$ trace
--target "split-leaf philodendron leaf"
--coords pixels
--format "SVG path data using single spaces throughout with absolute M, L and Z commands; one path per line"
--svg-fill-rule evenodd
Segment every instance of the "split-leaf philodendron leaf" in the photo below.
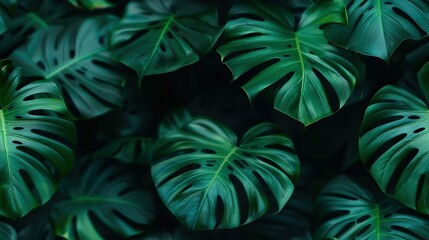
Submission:
M 298 177 L 300 166 L 292 141 L 280 132 L 274 125 L 267 123 L 257 125 L 246 132 L 239 142 L 234 133 L 227 127 L 206 118 L 195 118 L 180 129 L 172 132 L 159 139 L 155 147 L 155 158 L 161 160 L 152 166 L 152 176 L 160 196 L 172 213 L 189 229 L 196 230 L 223 228 L 233 228 L 253 221 L 270 209 L 279 211 L 283 208 L 294 190 L 294 183 Z M 275 203 L 270 203 L 268 196 L 273 196 Z
M 71 240 L 81 239 L 95 240 L 112 239 L 111 236 L 118 236 L 114 239 L 123 239 L 144 232 L 155 216 L 155 207 L 152 201 L 152 197 L 150 193 L 142 188 L 128 168 L 124 165 L 111 162 L 108 158 L 97 158 L 93 159 L 81 159 L 79 164 L 71 176 L 62 183 L 61 190 L 68 198 L 64 201 L 54 205 L 51 215 L 53 222 L 55 235 Z M 104 228 L 101 232 L 98 226 L 99 221 Z
M 296 119 L 306 125 L 310 124 L 331 115 L 344 105 L 350 96 L 357 80 L 363 75 L 363 66 L 357 56 L 342 49 L 329 44 L 322 27 L 328 24 L 347 24 L 346 9 L 342 2 L 337 0 L 319 0 L 304 11 L 299 22 L 295 23 L 294 15 L 282 7 L 264 3 L 260 1 L 242 1 L 235 5 L 231 11 L 226 28 L 226 41 L 218 49 L 223 61 L 231 69 L 235 80 L 250 71 L 257 72 L 242 86 L 251 101 L 263 90 L 271 86 L 275 88 L 274 108 Z
M 141 79 L 144 76 L 169 72 L 193 63 L 199 60 L 200 56 L 210 51 L 223 30 L 218 24 L 218 17 L 215 2 L 190 0 L 177 1 L 167 0 L 158 0 L 156 1 L 135 1 L 128 4 L 124 18 L 113 33 L 112 38 L 113 54 L 116 58 L 136 71 Z
M 414 240 L 429 239 L 429 218 L 410 209 L 391 198 L 388 197 L 381 193 L 378 188 L 368 181 L 355 180 L 345 176 L 339 176 L 327 184 L 322 190 L 316 204 L 316 211 L 319 224 L 315 232 L 315 239 L 339 239 L 343 240 L 356 239 L 375 239 L 382 240 L 401 239 Z
M 114 6 L 115 5 L 111 2 L 107 0 L 68 0 L 69 2 L 75 6 L 80 7 L 91 10 L 98 9 L 106 8 Z
M 401 88 L 390 85 L 384 87 L 377 92 L 366 111 L 361 130 L 361 136 L 359 141 L 360 153 L 363 162 L 383 191 L 392 196 L 404 204 L 421 212 L 429 214 L 429 147 L 429 97 L 429 62 L 421 70 L 418 76 L 418 80 L 423 96 L 419 96 Z
M 429 33 L 429 2 L 426 0 L 342 0 L 347 6 L 349 21 L 349 26 L 333 25 L 326 27 L 328 38 L 334 43 L 347 49 L 367 55 L 374 56 L 388 61 L 393 53 L 402 42 L 407 39 L 419 40 Z
M 64 23 L 64 20 L 69 18 L 74 9 L 73 7 L 63 0 L 19 0 L 16 14 L 7 31 L 0 36 L 0 57 L 4 58 L 23 43 L 26 38 L 38 30 L 62 23 Z
M 10 60 L 1 60 L 0 65 L 0 170 L 0 215 L 13 219 L 18 219 L 24 216 L 31 210 L 47 202 L 56 191 L 58 187 L 58 181 L 70 171 L 74 155 L 72 148 L 75 142 L 75 128 L 73 122 L 67 118 L 68 113 L 58 88 L 52 81 L 44 80 L 30 82 L 22 78 L 22 69 L 13 66 Z
M 8 27 L 15 13 L 17 5 L 17 1 L 15 0 L 2 0 L 0 3 L 0 34 L 4 32 Z
M 124 77 L 119 66 L 111 59 L 111 55 L 108 49 L 109 33 L 118 18 L 107 15 L 73 22 L 69 25 L 64 27 L 52 27 L 38 32 L 33 35 L 30 41 L 12 53 L 11 58 L 18 64 L 23 67 L 25 76 L 39 77 L 55 81 L 61 89 L 69 109 L 75 118 L 93 118 L 122 105 L 124 86 Z

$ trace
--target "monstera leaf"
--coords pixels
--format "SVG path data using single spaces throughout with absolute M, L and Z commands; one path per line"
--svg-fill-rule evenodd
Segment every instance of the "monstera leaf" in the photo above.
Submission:
M 4 32 L 8 27 L 15 13 L 17 7 L 17 3 L 16 0 L 2 0 L 2 2 L 0 2 L 0 34 Z
M 391 0 L 387 1 L 381 0 L 343 0 L 347 6 L 349 21 L 349 26 L 331 25 L 326 28 L 329 39 L 338 45 L 363 54 L 377 57 L 388 61 L 390 57 L 397 47 L 406 39 L 420 39 L 429 33 L 429 3 L 425 0 Z
M 110 1 L 106 0 L 69 0 L 70 3 L 76 6 L 85 8 L 90 10 L 104 8 L 115 6 Z
M 16 14 L 7 31 L 0 36 L 0 56 L 7 57 L 12 51 L 23 43 L 26 38 L 39 29 L 43 29 L 56 24 L 64 23 L 69 17 L 74 9 L 63 0 L 19 0 Z
M 0 222 L 0 239 L 5 240 L 18 240 L 17 234 L 14 228 L 9 225 L 5 223 Z
M 98 116 L 122 104 L 124 78 L 118 66 L 112 60 L 107 46 L 109 32 L 117 18 L 105 15 L 100 17 L 90 18 L 80 21 L 75 21 L 65 27 L 52 27 L 34 34 L 28 43 L 17 49 L 11 56 L 14 61 L 23 67 L 26 76 L 39 77 L 55 81 L 61 89 L 70 110 L 76 118 L 89 118 Z
M 122 139 L 116 139 L 110 142 L 96 152 L 95 156 L 99 156 L 113 158 L 121 162 L 128 163 L 139 163 L 147 165 L 151 165 L 153 157 L 152 156 L 153 148 L 156 142 L 156 139 L 146 138 L 124 138 Z
M 325 24 L 336 23 L 347 24 L 347 18 L 345 7 L 339 0 L 321 0 L 307 8 L 303 13 L 295 31 L 294 15 L 282 7 L 265 3 L 261 1 L 243 1 L 232 8 L 230 18 L 226 26 L 226 42 L 217 49 L 222 56 L 222 61 L 230 67 L 235 79 L 244 75 L 249 76 L 250 72 L 257 73 L 252 75 L 250 80 L 242 86 L 251 101 L 263 90 L 273 85 L 276 90 L 274 102 L 274 108 L 296 119 L 306 125 L 310 124 L 320 119 L 331 115 L 344 105 L 351 94 L 357 80 L 362 74 L 362 64 L 356 56 L 330 44 L 321 29 Z
M 218 27 L 218 18 L 215 4 L 209 3 L 207 1 L 185 0 L 181 1 L 161 0 L 156 1 L 138 1 L 129 3 L 127 7 L 125 16 L 112 35 L 113 55 L 120 61 L 129 66 L 137 72 L 140 78 L 146 75 L 158 74 L 173 71 L 183 66 L 191 64 L 199 60 L 200 55 L 207 53 L 211 49 L 221 33 L 222 28 Z
M 62 192 L 68 197 L 68 199 L 54 206 L 51 216 L 53 220 L 55 235 L 64 237 L 69 240 L 82 239 L 89 239 L 93 240 L 104 239 L 112 239 L 112 236 L 117 236 L 113 239 L 124 239 L 128 237 L 142 232 L 155 216 L 155 211 L 150 193 L 142 189 L 133 177 L 131 172 L 125 166 L 113 163 L 107 159 L 103 158 L 85 160 L 76 169 L 74 173 L 61 187 Z
M 316 204 L 316 212 L 318 216 L 319 225 L 316 230 L 315 235 L 315 239 L 340 239 L 344 240 L 351 239 L 378 239 L 382 240 L 397 239 L 429 239 L 429 218 L 408 208 L 396 201 L 386 196 L 377 189 L 373 188 L 367 188 L 367 186 L 374 186 L 372 182 L 355 180 L 345 176 L 340 176 L 327 184 L 322 190 Z
M 429 126 L 429 63 L 422 68 L 419 74 L 419 83 L 425 97 L 419 97 L 401 88 L 389 85 L 381 89 L 375 96 L 366 111 L 361 129 L 360 148 L 360 153 L 362 160 L 383 191 L 391 195 L 404 204 L 429 215 L 429 147 Z
M 57 190 L 58 180 L 68 173 L 71 167 L 74 155 L 71 147 L 75 141 L 75 129 L 73 123 L 65 117 L 67 113 L 64 103 L 60 96 L 59 90 L 54 83 L 46 80 L 29 82 L 21 78 L 21 68 L 14 68 L 10 60 L 1 60 L 0 65 L 0 130 L 1 134 L 0 141 L 0 174 L 0 195 L 2 199 L 0 203 L 0 215 L 13 219 L 17 219 L 27 214 L 30 210 L 47 202 Z
M 294 189 L 294 183 L 297 179 L 299 172 L 299 162 L 291 140 L 284 135 L 280 134 L 277 128 L 268 123 L 259 124 L 246 132 L 240 142 L 230 129 L 225 126 L 204 118 L 196 118 L 183 126 L 181 130 L 172 132 L 159 139 L 155 148 L 155 156 L 161 160 L 152 167 L 152 176 L 160 196 L 172 213 L 188 228 L 194 230 L 221 228 L 232 228 L 255 220 L 267 211 L 270 207 L 278 211 L 286 204 Z M 268 196 L 272 196 L 276 203 L 272 207 Z

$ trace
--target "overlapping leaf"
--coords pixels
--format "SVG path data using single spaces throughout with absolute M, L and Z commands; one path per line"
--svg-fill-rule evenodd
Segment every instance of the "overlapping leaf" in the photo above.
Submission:
M 109 157 L 125 163 L 138 163 L 147 165 L 151 165 L 153 158 L 153 148 L 157 140 L 150 138 L 139 138 L 128 138 L 116 139 L 103 146 L 100 150 L 96 152 L 95 156 Z
M 222 28 L 218 26 L 218 19 L 215 2 L 190 0 L 177 1 L 173 0 L 159 0 L 157 1 L 137 1 L 129 3 L 127 7 L 125 16 L 112 35 L 113 54 L 120 61 L 129 66 L 137 72 L 140 78 L 146 75 L 158 74 L 173 71 L 179 68 L 196 62 L 200 56 L 208 52 L 213 46 L 221 33 Z
M 332 25 L 327 27 L 328 36 L 334 43 L 347 49 L 367 55 L 378 57 L 388 61 L 391 56 L 398 46 L 406 39 L 421 39 L 429 33 L 429 3 L 425 0 L 342 0 L 346 4 L 349 18 L 349 26 Z
M 104 158 L 87 160 L 78 166 L 72 176 L 62 185 L 61 189 L 68 199 L 54 206 L 51 214 L 53 221 L 55 234 L 69 240 L 82 239 L 100 240 L 116 236 L 116 239 L 124 239 L 130 236 L 135 235 L 144 231 L 147 225 L 151 223 L 155 215 L 155 210 L 150 193 L 141 188 L 127 168 L 122 165 L 112 163 Z M 104 227 L 100 228 L 99 222 L 101 222 Z
M 258 1 L 242 1 L 233 7 L 230 14 L 230 19 L 226 26 L 226 42 L 218 48 L 224 63 L 230 67 L 235 79 L 244 75 L 249 76 L 250 72 L 256 73 L 242 86 L 251 101 L 263 90 L 273 85 L 276 90 L 273 107 L 307 125 L 332 114 L 342 107 L 350 96 L 357 80 L 363 75 L 363 65 L 356 56 L 342 49 L 335 47 L 329 43 L 322 29 L 325 25 L 333 23 L 346 24 L 347 20 L 345 7 L 340 0 L 321 0 L 312 5 L 302 14 L 299 22 L 295 24 L 294 15 L 282 7 Z
M 340 176 L 327 184 L 322 190 L 316 204 L 316 212 L 318 216 L 319 225 L 315 233 L 315 239 L 377 239 L 381 240 L 400 239 L 429 239 L 429 218 L 410 209 L 381 193 L 371 182 L 354 180 L 345 176 Z
M 18 240 L 17 234 L 14 228 L 9 225 L 5 223 L 1 222 L 0 225 L 0 239 L 5 240 Z
M 428 146 L 429 142 L 429 63 L 422 68 L 419 74 L 419 84 L 424 96 L 420 97 L 404 89 L 390 85 L 383 88 L 376 94 L 366 111 L 364 120 L 361 129 L 361 137 L 359 142 L 361 159 L 383 191 L 391 195 L 404 204 L 421 212 L 429 214 L 429 150 Z
M 279 211 L 286 204 L 294 189 L 294 183 L 297 179 L 299 172 L 299 161 L 293 149 L 293 142 L 271 124 L 267 123 L 257 125 L 246 132 L 240 142 L 230 129 L 225 126 L 204 118 L 196 118 L 183 126 L 180 130 L 171 132 L 158 140 L 155 150 L 155 156 L 161 160 L 152 167 L 152 176 L 162 200 L 172 212 L 187 228 L 195 230 L 221 228 L 233 228 L 252 221 L 264 214 L 269 208 Z M 275 199 L 275 206 L 270 206 L 269 195 Z
M 64 27 L 54 27 L 35 33 L 27 43 L 15 51 L 11 56 L 15 62 L 23 67 L 26 76 L 39 77 L 55 81 L 59 85 L 66 100 L 69 109 L 76 118 L 89 118 L 101 115 L 114 108 L 122 105 L 124 77 L 118 65 L 112 60 L 108 48 L 108 34 L 117 19 L 112 16 L 107 15 L 94 18 L 88 18 L 81 21 L 76 21 Z
M 68 173 L 72 165 L 74 154 L 72 148 L 75 141 L 75 130 L 73 122 L 66 118 L 68 114 L 58 88 L 53 82 L 45 80 L 29 82 L 22 78 L 22 72 L 20 68 L 15 68 L 9 60 L 1 60 L 0 65 L 0 176 L 0 215 L 17 220 L 34 208 L 46 203 L 57 190 L 59 180 Z
M 13 19 L 8 30 L 0 36 L 0 56 L 5 58 L 16 48 L 22 44 L 26 38 L 36 31 L 54 25 L 64 23 L 66 19 L 70 18 L 72 16 L 73 8 L 63 0 L 20 0 L 18 3 L 18 8 L 16 14 Z

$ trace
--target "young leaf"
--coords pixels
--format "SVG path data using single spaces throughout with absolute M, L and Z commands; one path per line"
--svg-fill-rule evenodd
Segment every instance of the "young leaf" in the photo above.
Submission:
M 75 6 L 80 7 L 82 7 L 91 10 L 104 8 L 113 7 L 114 5 L 114 4 L 107 0 L 68 0 L 69 2 Z
M 159 139 L 155 147 L 155 157 L 161 160 L 152 167 L 152 176 L 160 196 L 172 213 L 189 229 L 196 230 L 223 228 L 233 228 L 252 221 L 264 214 L 270 207 L 278 211 L 282 209 L 294 190 L 294 183 L 297 179 L 299 172 L 299 162 L 291 140 L 280 132 L 274 125 L 267 123 L 257 125 L 246 132 L 240 142 L 232 131 L 225 126 L 204 118 L 195 118 L 177 131 L 172 132 Z M 277 206 L 270 206 L 268 195 L 275 199 Z
M 420 212 L 429 214 L 429 187 L 428 183 L 429 165 L 429 147 L 429 126 L 429 62 L 419 72 L 419 84 L 425 98 L 420 98 L 410 92 L 398 87 L 388 85 L 377 92 L 366 111 L 361 130 L 361 136 L 359 142 L 360 154 L 363 162 L 383 191 L 392 196 L 404 204 Z
M 61 89 L 63 94 L 67 101 L 69 109 L 76 118 L 91 118 L 101 115 L 114 108 L 122 105 L 124 78 L 119 67 L 111 58 L 108 48 L 108 34 L 116 20 L 113 16 L 104 15 L 99 17 L 85 19 L 81 21 L 75 21 L 65 27 L 52 27 L 36 33 L 32 37 L 29 42 L 12 53 L 11 58 L 23 67 L 25 76 L 39 77 L 55 81 Z
M 112 35 L 112 42 L 113 54 L 117 59 L 135 70 L 138 74 L 140 79 L 144 76 L 169 72 L 198 61 L 200 56 L 211 50 L 211 49 L 222 32 L 222 28 L 218 26 L 218 18 L 216 9 L 216 5 L 207 1 L 186 0 L 180 1 L 158 0 L 156 1 L 144 1 L 130 2 L 127 7 L 125 16 Z
M 112 239 L 124 239 L 130 236 L 143 232 L 148 224 L 150 224 L 155 215 L 155 210 L 150 193 L 142 189 L 138 184 L 129 170 L 123 165 L 113 163 L 104 158 L 83 160 L 82 164 L 77 167 L 75 172 L 62 184 L 61 189 L 68 199 L 55 205 L 52 210 L 51 216 L 53 220 L 55 234 L 70 240 L 82 239 L 101 240 L 107 238 L 102 233 L 109 234 L 109 240 L 114 236 L 118 236 Z M 99 221 L 103 227 L 100 233 Z
M 358 52 L 363 54 L 377 57 L 388 61 L 395 50 L 404 40 L 409 39 L 417 40 L 426 36 L 429 31 L 429 4 L 423 0 L 346 0 L 342 0 L 346 3 L 349 19 L 349 26 L 333 25 L 327 26 L 326 30 L 329 39 L 338 45 L 350 50 Z
M 0 194 L 1 198 L 0 207 L 0 215 L 13 219 L 18 219 L 25 215 L 34 208 L 46 203 L 57 190 L 58 181 L 68 173 L 72 165 L 74 154 L 72 148 L 75 142 L 75 128 L 73 122 L 66 118 L 68 114 L 58 88 L 53 82 L 45 80 L 30 82 L 21 77 L 22 73 L 21 69 L 14 67 L 10 60 L 1 60 L 0 65 L 0 150 Z
M 2 0 L 0 3 L 0 34 L 4 32 L 8 28 L 11 21 L 15 13 L 17 6 L 17 1 L 15 0 Z
M 18 240 L 17 234 L 14 228 L 7 224 L 2 222 L 0 222 L 0 239 L 5 240 Z
M 315 3 L 305 10 L 295 30 L 295 22 L 293 14 L 281 7 L 257 1 L 242 1 L 233 7 L 226 28 L 226 42 L 217 49 L 222 56 L 222 61 L 230 67 L 235 79 L 251 71 L 256 72 L 254 76 L 242 86 L 251 101 L 263 90 L 271 86 L 276 87 L 276 95 L 274 101 L 274 108 L 296 119 L 304 124 L 308 125 L 334 113 L 345 104 L 351 94 L 356 82 L 363 74 L 363 65 L 355 55 L 329 44 L 321 27 L 327 24 L 334 23 L 347 24 L 346 8 L 340 0 L 322 0 Z
M 319 225 L 316 230 L 315 235 L 315 239 L 399 239 L 429 239 L 429 218 L 414 211 L 408 208 L 396 201 L 384 195 L 376 188 L 370 188 L 375 185 L 368 181 L 360 181 L 352 179 L 346 176 L 339 176 L 327 184 L 322 190 L 316 204 L 316 212 L 318 216 Z

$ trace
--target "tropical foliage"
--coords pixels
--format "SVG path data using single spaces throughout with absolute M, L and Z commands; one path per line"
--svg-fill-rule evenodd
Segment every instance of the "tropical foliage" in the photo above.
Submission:
M 1 0 L 0 8 L 0 239 L 10 240 L 188 239 L 429 239 L 429 26 L 429 2 L 425 0 L 268 0 L 236 0 L 216 1 L 178 0 Z

